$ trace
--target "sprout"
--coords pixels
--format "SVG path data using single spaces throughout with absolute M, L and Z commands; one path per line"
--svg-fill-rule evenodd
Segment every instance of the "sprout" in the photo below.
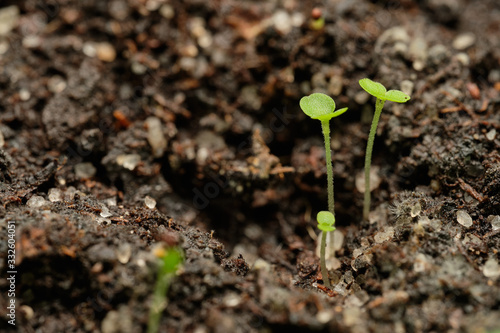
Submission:
M 337 228 L 334 227 L 335 222 L 335 218 L 333 214 L 331 212 L 325 211 L 321 211 L 317 214 L 318 228 L 320 230 L 328 232 L 333 231 Z
M 322 129 L 324 137 L 325 149 L 325 154 L 327 170 L 328 205 L 329 211 L 334 215 L 334 188 L 330 141 L 330 129 L 329 120 L 346 112 L 348 108 L 344 108 L 339 110 L 335 110 L 336 105 L 332 98 L 322 93 L 314 93 L 309 96 L 303 97 L 300 101 L 300 106 L 304 113 L 313 119 L 321 120 Z
M 160 251 L 161 261 L 153 296 L 153 302 L 150 309 L 147 333 L 158 333 L 162 311 L 166 308 L 168 301 L 166 296 L 170 282 L 179 267 L 183 261 L 183 256 L 180 249 L 173 247 Z
M 312 19 L 310 22 L 309 27 L 313 30 L 320 30 L 324 27 L 325 23 L 325 20 L 321 9 L 317 7 L 314 7 L 311 13 L 311 17 Z
M 322 232 L 321 242 L 320 249 L 320 257 L 321 271 L 323 278 L 324 283 L 326 287 L 331 289 L 331 286 L 326 265 L 325 254 L 326 244 L 326 240 L 327 232 L 335 231 L 335 219 L 334 215 L 330 212 L 326 211 L 320 211 L 317 215 L 318 227 Z
M 391 90 L 387 91 L 385 87 L 381 84 L 373 81 L 367 78 L 364 78 L 359 81 L 360 86 L 368 93 L 377 98 L 376 102 L 375 111 L 369 135 L 365 158 L 365 189 L 364 196 L 363 219 L 368 220 L 371 199 L 370 192 L 370 171 L 373 147 L 377 127 L 384 104 L 386 100 L 399 103 L 406 103 L 411 97 L 399 90 Z
M 325 94 L 319 93 L 314 93 L 310 95 L 303 97 L 300 101 L 300 106 L 305 114 L 313 119 L 317 119 L 321 121 L 327 121 L 342 114 L 347 111 L 348 108 L 344 108 L 339 110 L 335 110 L 336 105 L 333 99 Z
M 375 82 L 367 78 L 364 78 L 359 81 L 360 86 L 367 92 L 378 99 L 385 101 L 386 100 L 399 103 L 404 103 L 410 100 L 410 96 L 409 96 L 401 91 L 397 90 L 391 90 L 387 91 L 385 87 L 381 83 Z
M 303 97 L 300 101 L 300 106 L 304 113 L 313 119 L 320 120 L 324 137 L 325 149 L 325 155 L 327 170 L 328 210 L 319 212 L 317 217 L 318 221 L 318 228 L 322 231 L 321 248 L 320 252 L 321 268 L 324 283 L 326 287 L 331 288 L 325 261 L 326 236 L 328 232 L 335 230 L 333 226 L 335 222 L 334 211 L 334 188 L 332 164 L 330 141 L 330 132 L 329 121 L 333 118 L 338 116 L 346 112 L 348 108 L 344 108 L 339 110 L 335 110 L 336 105 L 333 99 L 326 95 L 321 93 L 314 93 L 309 96 Z M 333 243 L 333 237 L 331 239 Z

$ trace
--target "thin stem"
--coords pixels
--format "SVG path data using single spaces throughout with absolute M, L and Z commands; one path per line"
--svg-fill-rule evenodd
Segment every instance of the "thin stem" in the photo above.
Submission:
M 329 121 L 321 121 L 324 138 L 325 146 L 325 161 L 327 169 L 327 180 L 328 202 L 328 208 L 331 213 L 335 216 L 334 198 L 334 186 L 333 171 L 331 153 L 331 145 L 330 130 Z M 321 267 L 323 278 L 326 287 L 331 288 L 328 275 L 328 271 L 326 267 L 325 251 L 326 245 L 326 232 L 322 232 L 321 257 Z M 333 242 L 334 238 L 332 234 L 330 234 L 330 251 L 333 251 L 334 246 Z M 331 255 L 334 253 L 330 253 L 330 257 Z
M 370 131 L 366 150 L 365 159 L 365 189 L 364 196 L 363 219 L 368 220 L 369 216 L 371 196 L 370 189 L 370 172 L 372 156 L 374 141 L 378 124 L 380 117 L 385 101 L 377 98 L 375 111 Z
M 326 265 L 325 255 L 326 241 L 327 232 L 323 231 L 322 232 L 321 244 L 320 253 L 320 261 L 322 277 L 324 284 L 327 288 L 331 289 L 332 287 L 330 283 L 328 272 Z
M 166 295 L 172 274 L 165 274 L 161 268 L 157 278 L 157 279 L 154 291 L 152 304 L 149 313 L 148 328 L 147 333 L 158 333 L 161 317 L 163 311 L 166 307 L 168 302 Z
M 331 213 L 335 216 L 334 207 L 334 185 L 332 165 L 331 150 L 330 129 L 329 125 L 329 121 L 321 121 L 324 138 L 325 146 L 325 155 L 327 171 L 327 179 L 328 201 L 328 208 Z

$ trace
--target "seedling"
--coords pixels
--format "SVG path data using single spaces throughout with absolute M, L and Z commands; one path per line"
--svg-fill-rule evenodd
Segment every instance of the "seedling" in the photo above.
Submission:
M 346 112 L 348 108 L 344 108 L 339 110 L 335 110 L 336 105 L 333 99 L 326 95 L 321 93 L 314 93 L 309 96 L 303 97 L 300 101 L 300 106 L 304 113 L 313 119 L 316 119 L 321 121 L 323 135 L 324 137 L 325 149 L 325 153 L 327 172 L 328 205 L 329 210 L 334 216 L 334 190 L 333 175 L 331 155 L 331 145 L 329 121 L 333 118 L 338 116 Z
M 364 78 L 359 81 L 360 86 L 367 92 L 376 98 L 375 112 L 371 126 L 365 156 L 365 186 L 364 199 L 363 216 L 365 220 L 368 220 L 371 199 L 370 188 L 370 173 L 372 154 L 374 141 L 377 128 L 381 113 L 386 100 L 399 103 L 406 103 L 411 97 L 399 90 L 391 90 L 387 91 L 385 87 L 381 83 L 375 82 L 367 78 Z
M 309 96 L 303 97 L 300 101 L 300 106 L 304 113 L 313 119 L 321 120 L 325 146 L 325 155 L 327 171 L 328 212 L 324 211 L 318 213 L 318 228 L 322 231 L 321 248 L 320 252 L 321 268 L 324 283 L 326 287 L 331 288 L 325 261 L 326 238 L 327 232 L 334 230 L 333 226 L 335 222 L 334 211 L 334 187 L 331 152 L 331 145 L 329 121 L 333 118 L 338 116 L 346 112 L 348 108 L 344 108 L 339 110 L 335 110 L 336 105 L 333 99 L 326 95 L 321 93 L 314 93 Z
M 153 296 L 153 301 L 149 313 L 148 328 L 147 333 L 157 333 L 158 331 L 162 312 L 166 308 L 168 301 L 166 296 L 170 282 L 183 260 L 183 256 L 180 250 L 176 248 L 168 248 L 160 252 L 161 260 Z
M 335 230 L 335 217 L 331 212 L 327 211 L 320 211 L 317 215 L 318 227 L 322 232 L 321 242 L 320 249 L 320 259 L 321 271 L 324 283 L 327 288 L 331 289 L 331 286 L 326 265 L 325 253 L 326 245 L 326 240 L 327 232 L 331 232 Z
M 321 9 L 317 7 L 314 7 L 311 13 L 311 17 L 312 19 L 309 25 L 312 30 L 320 30 L 324 27 L 325 23 L 325 20 Z

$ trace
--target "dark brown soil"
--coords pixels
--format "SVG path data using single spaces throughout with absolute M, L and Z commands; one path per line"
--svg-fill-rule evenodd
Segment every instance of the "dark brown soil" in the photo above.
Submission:
M 500 3 L 494 0 L 476 1 L 302 1 L 95 0 L 7 1 L 0 3 L 0 271 L 0 332 L 146 332 L 161 247 L 180 246 L 186 259 L 169 286 L 160 332 L 500 332 Z M 308 119 L 298 107 L 300 97 L 319 91 L 334 97 L 338 107 L 349 107 L 349 111 L 332 122 L 332 147 L 335 181 L 336 219 L 341 245 L 329 262 L 333 291 L 324 287 L 316 251 L 316 213 L 326 209 L 326 170 L 319 122 Z M 362 221 L 362 198 L 355 181 L 362 176 L 366 142 L 375 101 L 358 86 L 358 79 L 369 77 L 392 89 L 403 89 L 413 96 L 407 104 L 386 103 L 379 125 L 373 160 L 377 185 L 373 192 L 370 221 Z M 10 282 L 6 278 L 15 267 L 16 327 L 8 324 Z M 15 266 L 8 266 L 8 227 L 15 224 Z M 317 4 L 326 23 L 318 29 L 311 26 L 313 5 Z

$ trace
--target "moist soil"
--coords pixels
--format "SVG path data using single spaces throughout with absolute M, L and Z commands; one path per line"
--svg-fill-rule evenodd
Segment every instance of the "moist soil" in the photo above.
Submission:
M 496 1 L 334 1 L 313 3 L 298 1 L 98 0 L 3 1 L 0 10 L 0 204 L 1 332 L 146 332 L 162 249 L 178 246 L 185 259 L 170 282 L 160 322 L 160 332 L 500 332 L 500 33 L 500 4 Z M 349 111 L 331 122 L 337 228 L 328 261 L 332 289 L 325 288 L 319 267 L 316 213 L 327 208 L 325 154 L 319 122 L 306 117 L 299 108 L 300 97 L 319 91 L 334 97 L 338 107 L 349 107 Z M 408 104 L 387 102 L 380 121 L 373 156 L 371 213 L 368 221 L 362 220 L 362 185 L 365 148 L 375 101 L 357 83 L 365 76 L 412 95 Z M 15 326 L 8 323 L 8 304 L 15 299 Z M 15 263 L 8 262 L 9 239 L 15 239 Z M 16 269 L 14 291 L 6 272 Z

